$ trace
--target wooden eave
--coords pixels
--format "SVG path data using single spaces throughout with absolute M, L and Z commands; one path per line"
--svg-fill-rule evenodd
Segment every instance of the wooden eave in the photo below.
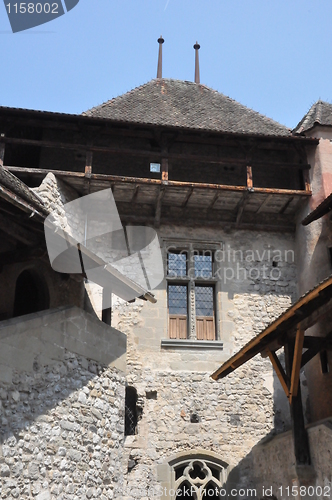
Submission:
M 320 141 L 315 138 L 309 138 L 304 136 L 292 135 L 287 136 L 254 134 L 250 133 L 234 132 L 224 132 L 207 129 L 184 127 L 158 125 L 147 123 L 122 121 L 105 118 L 87 116 L 82 114 L 73 114 L 27 109 L 22 108 L 0 107 L 0 120 L 8 118 L 11 120 L 15 119 L 19 122 L 24 122 L 30 125 L 50 127 L 57 123 L 69 125 L 75 125 L 79 131 L 86 125 L 89 129 L 90 126 L 103 126 L 111 129 L 121 127 L 139 130 L 141 129 L 189 133 L 195 135 L 210 135 L 214 137 L 226 136 L 240 138 L 251 138 L 266 141 L 270 141 L 292 143 L 290 142 L 307 145 L 317 145 Z
M 73 188 L 81 195 L 96 192 L 103 189 L 112 188 L 114 197 L 118 207 L 121 218 L 124 222 L 148 223 L 157 226 L 161 223 L 181 221 L 185 224 L 192 224 L 194 220 L 202 222 L 206 220 L 215 225 L 222 224 L 232 227 L 252 229 L 284 231 L 292 232 L 295 228 L 295 215 L 302 201 L 311 195 L 311 191 L 253 187 L 250 183 L 250 169 L 248 169 L 247 184 L 242 186 L 174 181 L 168 180 L 111 175 L 66 171 L 16 167 L 8 167 L 9 170 L 24 179 L 31 177 L 40 183 L 49 171 Z M 139 205 L 141 210 L 136 210 Z
M 332 306 L 330 302 L 332 297 L 332 275 L 316 287 L 303 296 L 265 329 L 249 342 L 237 353 L 227 361 L 210 376 L 215 380 L 217 380 L 225 377 L 258 354 L 263 353 L 269 355 L 269 352 L 274 352 L 286 344 L 290 336 L 296 335 L 295 330 L 303 332 L 317 322 L 320 317 L 330 311 Z M 314 344 L 317 353 L 317 349 L 326 347 L 326 338 L 316 337 L 307 337 L 303 335 L 303 344 L 304 348 L 311 343 Z M 298 367 L 298 372 L 303 363 L 303 359 L 309 358 L 306 352 L 302 354 L 302 348 L 301 350 L 300 363 Z
M 322 202 L 307 216 L 302 220 L 301 224 L 305 226 L 329 213 L 332 209 L 332 193 Z

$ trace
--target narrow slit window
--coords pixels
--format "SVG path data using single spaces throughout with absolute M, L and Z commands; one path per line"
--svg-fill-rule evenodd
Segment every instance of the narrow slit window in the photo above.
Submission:
M 330 370 L 329 369 L 328 354 L 326 350 L 325 350 L 320 353 L 320 355 L 321 369 L 323 374 L 325 374 L 329 373 Z

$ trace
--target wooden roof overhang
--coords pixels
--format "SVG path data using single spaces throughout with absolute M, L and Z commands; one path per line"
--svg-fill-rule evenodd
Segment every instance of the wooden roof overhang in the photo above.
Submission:
M 332 210 L 332 192 L 328 197 L 321 202 L 309 215 L 302 220 L 302 225 L 306 226 L 307 225 L 316 220 L 317 220 L 322 217 L 328 213 Z
M 87 130 L 93 127 L 115 129 L 121 128 L 121 127 L 137 131 L 152 130 L 189 133 L 195 134 L 210 135 L 216 137 L 224 136 L 229 137 L 243 137 L 262 140 L 263 141 L 274 141 L 282 143 L 289 143 L 309 145 L 317 145 L 320 141 L 317 139 L 296 134 L 282 135 L 271 135 L 237 132 L 222 132 L 208 129 L 166 125 L 149 123 L 135 122 L 116 120 L 100 117 L 95 117 L 82 114 L 66 113 L 38 110 L 0 106 L 0 125 L 11 124 L 15 119 L 18 124 L 34 126 L 41 126 L 47 128 L 60 128 L 67 127 L 70 129 L 83 130 L 85 126 Z
M 237 353 L 233 356 L 211 375 L 214 380 L 222 379 L 258 354 L 268 355 L 274 367 L 289 400 L 297 393 L 300 369 L 318 353 L 322 350 L 332 348 L 332 338 L 330 334 L 325 337 L 305 336 L 305 331 L 312 326 L 321 318 L 332 310 L 332 275 L 316 287 L 303 296 L 265 329 L 249 342 Z M 275 353 L 293 339 L 295 343 L 295 351 L 291 376 L 290 379 L 285 373 Z
M 322 351 L 332 349 L 332 330 L 324 336 L 315 336 L 305 335 L 305 331 L 316 324 L 320 320 L 324 318 L 327 324 L 331 323 L 332 303 L 332 275 L 302 297 L 264 330 L 249 342 L 237 353 L 233 356 L 211 375 L 214 380 L 218 380 L 227 376 L 259 353 L 264 357 L 268 356 L 288 399 L 290 407 L 296 464 L 309 466 L 311 463 L 309 442 L 304 420 L 300 381 L 300 370 L 315 356 Z M 284 348 L 285 360 L 285 367 L 283 367 L 276 353 L 282 347 Z
M 0 266 L 39 257 L 46 255 L 46 251 L 44 231 L 44 222 L 50 212 L 46 208 L 42 200 L 26 185 L 19 179 L 0 164 L 0 236 L 3 232 L 9 240 L 16 246 L 17 242 L 20 246 L 13 251 L 2 253 L 0 259 Z M 109 276 L 114 284 L 127 291 L 132 291 L 135 295 L 156 304 L 156 300 L 153 294 L 128 278 L 112 266 L 93 253 L 84 246 L 77 243 L 65 231 L 59 231 L 58 238 L 65 238 L 68 245 L 77 247 L 79 255 L 84 255 L 85 262 L 89 263 L 89 268 L 103 267 L 105 274 Z M 84 269 L 81 274 L 85 274 Z
M 81 195 L 91 193 L 111 187 L 123 222 L 136 223 L 146 223 L 159 227 L 161 222 L 169 223 L 181 221 L 185 224 L 200 223 L 247 229 L 255 229 L 281 231 L 293 231 L 295 227 L 295 215 L 299 206 L 305 198 L 311 195 L 310 186 L 305 190 L 297 190 L 253 187 L 251 167 L 247 167 L 247 185 L 241 186 L 176 181 L 168 180 L 91 173 L 16 167 L 7 167 L 10 171 L 24 179 L 30 176 L 41 182 L 47 173 L 51 172 L 75 189 Z

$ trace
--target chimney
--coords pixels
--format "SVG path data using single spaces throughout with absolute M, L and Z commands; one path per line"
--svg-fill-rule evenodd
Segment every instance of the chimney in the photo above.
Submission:
M 157 73 L 157 79 L 161 79 L 162 77 L 162 45 L 164 42 L 164 40 L 161 35 L 159 39 L 158 38 L 159 48 L 158 60 Z
M 192 47 L 195 49 L 195 83 L 200 83 L 200 78 L 199 61 L 199 54 L 198 52 L 200 48 L 200 45 L 199 45 L 196 40 L 196 44 Z

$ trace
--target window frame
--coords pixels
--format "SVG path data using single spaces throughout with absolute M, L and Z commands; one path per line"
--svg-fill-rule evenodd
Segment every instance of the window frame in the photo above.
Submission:
M 188 289 L 187 296 L 187 336 L 185 340 L 201 342 L 213 342 L 220 341 L 220 327 L 218 302 L 219 282 L 216 277 L 217 269 L 215 258 L 215 252 L 223 247 L 221 243 L 214 244 L 201 242 L 184 243 L 176 242 L 177 243 L 165 242 L 166 280 L 167 308 L 168 339 L 173 341 L 184 340 L 179 337 L 175 338 L 170 336 L 170 317 L 168 303 L 169 299 L 168 288 L 170 284 L 177 284 L 186 285 Z M 197 334 L 197 318 L 196 313 L 195 290 L 195 286 L 208 286 L 213 287 L 213 321 L 214 339 L 198 339 Z M 194 255 L 198 253 L 212 252 L 212 270 L 211 277 L 206 278 L 199 276 L 195 277 L 194 262 Z M 169 253 L 186 253 L 187 257 L 186 276 L 172 276 L 168 274 L 168 257 Z

